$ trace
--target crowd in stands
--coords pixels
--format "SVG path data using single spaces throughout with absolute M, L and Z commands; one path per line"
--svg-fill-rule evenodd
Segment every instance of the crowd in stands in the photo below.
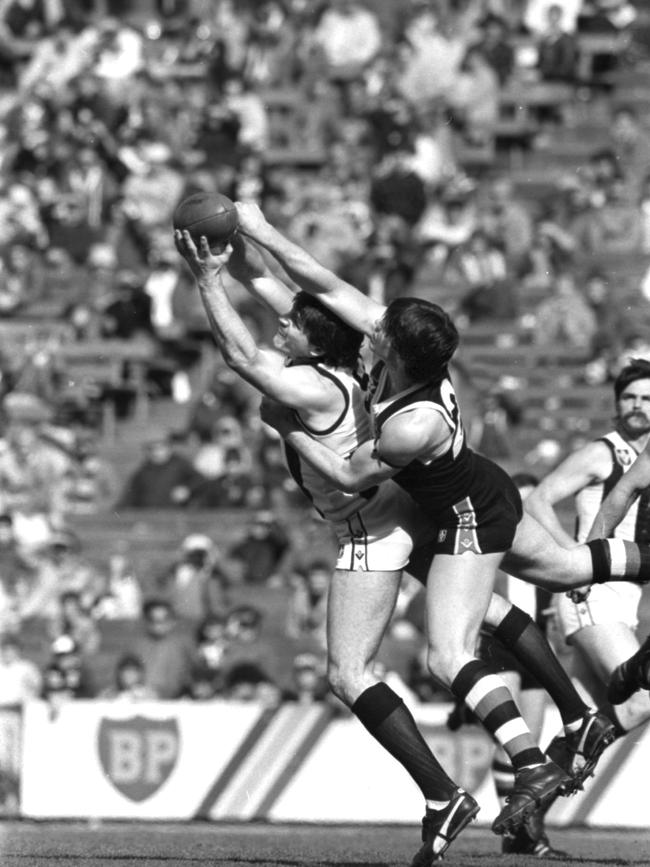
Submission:
M 0 706 L 42 695 L 54 704 L 82 695 L 121 699 L 238 697 L 271 701 L 324 698 L 324 613 L 331 558 L 307 561 L 281 518 L 287 510 L 309 508 L 284 468 L 279 443 L 257 420 L 258 398 L 217 361 L 198 296 L 172 242 L 172 211 L 185 194 L 216 189 L 235 199 L 258 202 L 274 224 L 351 282 L 382 301 L 414 291 L 449 308 L 463 329 L 491 321 L 526 330 L 532 344 L 563 343 L 584 349 L 586 362 L 577 375 L 591 385 L 609 381 L 628 352 L 649 353 L 650 273 L 642 258 L 650 253 L 650 102 L 614 100 L 615 77 L 650 61 L 650 25 L 644 3 L 621 0 L 381 0 L 215 0 L 1 0 L 0 5 L 0 609 Z M 124 552 L 96 564 L 71 528 L 77 516 L 151 510 L 241 509 L 247 532 L 222 551 L 209 536 L 192 533 L 159 574 L 135 574 Z M 142 431 L 140 462 L 125 477 L 101 450 L 108 411 L 117 425 L 137 416 L 139 402 L 161 398 L 186 405 L 183 427 Z M 497 459 L 512 457 L 508 431 L 521 415 L 516 396 L 491 391 L 470 433 L 481 449 Z M 238 592 L 243 586 L 282 599 L 281 630 L 291 649 L 289 679 L 268 672 L 267 611 Z M 582 163 L 575 171 L 553 162 L 553 144 L 562 134 L 599 115 L 600 127 L 593 141 L 582 141 Z M 102 655 L 106 622 L 130 622 L 129 641 L 112 655 L 110 682 L 93 683 L 93 661 Z M 517 185 L 515 168 L 530 156 L 547 162 L 549 177 L 535 196 Z M 519 125 L 504 118 L 504 103 L 538 87 L 550 88 Z M 270 338 L 272 325 L 234 285 L 230 287 L 247 322 L 262 343 Z M 31 662 L 20 633 L 34 618 L 44 623 L 48 655 Z M 584 64 L 584 39 L 596 34 L 616 40 Z M 418 635 L 407 612 L 408 586 L 395 635 Z M 617 261 L 641 262 L 641 271 L 620 278 L 608 268 Z M 74 365 L 92 349 L 101 362 L 82 375 Z M 424 696 L 436 695 L 414 668 L 410 688 Z

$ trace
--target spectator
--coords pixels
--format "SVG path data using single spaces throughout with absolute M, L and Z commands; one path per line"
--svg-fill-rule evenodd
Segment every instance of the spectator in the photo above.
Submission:
M 227 673 L 225 685 L 225 693 L 228 698 L 235 701 L 249 701 L 258 702 L 264 705 L 273 707 L 281 702 L 282 695 L 280 690 L 263 668 L 253 663 L 243 662 L 232 667 Z
M 134 508 L 139 509 L 152 509 L 181 508 L 190 505 L 196 492 L 204 482 L 203 476 L 195 470 L 190 460 L 175 450 L 171 434 L 160 434 L 149 439 L 144 445 L 144 459 L 130 476 L 116 505 L 116 509 Z
M 102 458 L 98 441 L 94 431 L 88 429 L 77 432 L 72 448 L 71 460 L 65 480 L 64 501 L 63 509 L 66 515 L 80 515 L 95 514 L 106 510 L 115 499 L 116 491 L 114 468 Z
M 333 81 L 343 84 L 360 77 L 363 70 L 370 63 L 380 50 L 382 42 L 382 35 L 375 12 L 354 0 L 335 0 L 325 9 L 313 34 L 313 40 L 323 53 L 326 65 L 326 72 Z
M 426 205 L 426 191 L 424 182 L 412 167 L 412 154 L 407 151 L 399 151 L 388 155 L 378 166 L 371 177 L 370 203 L 379 214 L 399 216 L 409 227 L 414 226 L 423 215 Z
M 563 28 L 564 12 L 563 5 L 554 2 L 546 9 L 547 25 L 545 29 L 540 35 L 538 45 L 538 67 L 541 79 L 548 81 L 572 82 L 576 79 L 578 54 L 575 37 Z
M 325 647 L 328 591 L 332 575 L 332 564 L 324 560 L 319 559 L 311 562 L 303 572 L 296 573 L 292 580 L 292 594 L 288 604 L 286 630 L 290 638 L 313 638 L 319 646 Z
M 69 636 L 74 642 L 82 656 L 89 658 L 96 654 L 100 647 L 101 637 L 95 622 L 92 609 L 83 604 L 81 594 L 75 591 L 68 591 L 61 594 L 58 614 L 50 626 L 54 639 L 63 636 Z
M 459 20 L 457 25 L 446 33 L 435 11 L 430 5 L 416 6 L 404 30 L 403 56 L 402 71 L 399 81 L 399 86 L 403 98 L 409 102 L 428 102 L 433 99 L 446 96 L 455 81 L 473 31 L 469 20 L 465 21 Z M 477 6 L 473 3 L 474 11 Z
M 622 106 L 615 111 L 612 124 L 611 145 L 619 166 L 624 176 L 625 196 L 629 201 L 636 202 L 641 185 L 650 172 L 650 143 L 634 108 L 626 106 Z
M 221 555 L 218 548 L 208 536 L 199 533 L 187 536 L 182 542 L 178 558 L 155 582 L 156 594 L 168 600 L 171 606 L 178 616 L 195 624 L 203 620 L 209 615 L 224 611 L 228 604 L 228 582 L 220 563 Z
M 252 456 L 244 441 L 242 426 L 236 417 L 224 413 L 214 422 L 211 440 L 202 442 L 197 450 L 193 461 L 195 469 L 207 480 L 217 479 L 224 474 L 227 461 L 230 461 L 233 468 L 239 468 L 242 473 L 248 472 L 252 466 Z
M 55 661 L 51 661 L 44 668 L 42 674 L 42 688 L 41 697 L 49 706 L 50 719 L 53 720 L 57 717 L 62 707 L 75 698 L 74 689 L 68 685 L 65 672 L 58 665 Z
M 209 701 L 222 696 L 224 691 L 223 677 L 218 674 L 208 667 L 198 664 L 192 669 L 190 683 L 187 692 L 184 697 L 197 701 Z
M 60 597 L 69 592 L 77 595 L 84 610 L 90 611 L 96 600 L 102 596 L 105 586 L 105 579 L 82 553 L 81 541 L 77 535 L 69 530 L 62 529 L 51 533 L 49 540 L 38 552 L 34 559 L 35 569 L 35 579 L 29 596 L 24 604 L 23 617 L 43 617 L 55 622 L 60 614 Z
M 61 635 L 52 642 L 50 664 L 54 665 L 63 674 L 63 678 L 66 695 L 72 698 L 79 698 L 86 699 L 95 697 L 97 692 L 93 673 L 90 666 L 90 660 L 83 656 L 80 648 L 69 635 Z
M 116 281 L 116 296 L 103 309 L 102 337 L 109 339 L 116 339 L 127 340 L 145 335 L 151 337 L 154 329 L 151 320 L 151 298 L 145 291 L 141 281 L 135 272 L 123 270 L 118 273 Z
M 585 221 L 584 238 L 586 249 L 593 254 L 630 254 L 641 252 L 643 237 L 643 224 L 640 210 L 637 203 L 627 199 L 623 180 L 613 180 L 610 185 L 609 196 L 600 207 L 591 209 L 589 219 Z
M 134 642 L 129 651 L 143 660 L 146 675 L 145 684 L 159 699 L 174 699 L 180 697 L 188 687 L 195 658 L 195 650 L 191 637 L 180 629 L 175 612 L 169 603 L 164 599 L 154 598 L 146 601 L 143 606 L 143 632 Z
M 69 466 L 69 461 L 61 450 L 50 445 L 43 436 L 43 425 L 51 416 L 51 411 L 41 400 L 32 395 L 13 392 L 5 397 L 3 406 L 7 421 L 3 437 L 0 441 L 0 511 L 12 514 L 17 539 L 21 544 L 34 547 L 44 542 L 48 537 L 51 525 L 59 520 L 63 511 L 65 476 Z
M 292 668 L 292 686 L 283 693 L 283 700 L 306 705 L 323 702 L 328 698 L 329 692 L 324 661 L 314 654 L 310 653 L 301 653 L 294 657 Z
M 242 463 L 240 454 L 237 449 L 229 449 L 225 452 L 223 470 L 218 477 L 207 481 L 197 493 L 195 501 L 197 508 L 221 508 L 225 509 L 253 507 L 258 506 L 259 494 L 259 488 L 254 483 L 250 469 L 246 469 Z
M 534 34 L 543 34 L 547 27 L 550 7 L 559 6 L 562 14 L 562 26 L 565 32 L 572 33 L 576 31 L 579 14 L 584 0 L 562 0 L 561 4 L 554 0 L 527 0 L 524 23 L 528 30 Z
M 507 264 L 502 250 L 488 238 L 482 230 L 476 230 L 465 245 L 455 252 L 452 263 L 459 275 L 462 283 L 469 288 L 459 304 L 459 312 L 466 314 L 471 322 L 487 318 L 502 319 L 514 319 L 519 312 L 512 282 L 508 279 Z
M 18 545 L 14 531 L 12 517 L 8 514 L 0 514 L 0 634 L 19 630 L 24 614 L 23 609 L 25 602 L 29 597 L 35 578 L 35 570 L 33 562 L 25 554 Z
M 109 557 L 109 572 L 107 588 L 94 605 L 93 612 L 97 619 L 122 619 L 133 620 L 139 618 L 142 608 L 142 592 L 139 580 L 134 573 L 134 567 L 127 554 L 126 545 L 118 543 L 117 550 Z
M 289 538 L 283 526 L 268 511 L 261 511 L 256 514 L 243 539 L 233 546 L 228 553 L 229 559 L 238 565 L 241 571 L 241 579 L 245 584 L 258 585 L 279 583 L 285 557 L 291 548 Z
M 228 613 L 226 618 L 225 633 L 229 641 L 243 646 L 256 644 L 261 633 L 263 618 L 261 611 L 252 605 L 243 604 L 234 607 Z
M 143 662 L 139 657 L 129 654 L 124 654 L 117 660 L 114 673 L 114 684 L 100 693 L 100 698 L 115 700 L 132 701 L 140 701 L 155 700 L 158 695 L 145 683 L 145 670 Z
M 536 320 L 534 339 L 540 346 L 557 342 L 566 343 L 572 346 L 584 348 L 587 353 L 591 351 L 597 330 L 597 322 L 594 312 L 582 294 L 577 288 L 575 278 L 570 272 L 563 272 L 556 277 L 553 295 L 546 300 L 541 302 L 536 311 Z
M 525 263 L 530 247 L 533 234 L 533 225 L 531 215 L 526 207 L 516 199 L 512 180 L 504 175 L 494 179 L 489 187 L 487 200 L 481 214 L 481 225 L 491 240 L 503 249 L 509 266 L 514 273 Z
M 639 206 L 641 225 L 641 249 L 643 253 L 650 253 L 650 174 L 645 177 L 640 191 L 639 200 Z
M 513 71 L 515 58 L 513 49 L 508 37 L 508 28 L 504 19 L 496 15 L 488 15 L 482 22 L 483 38 L 479 46 L 487 61 L 496 73 L 499 83 L 502 87 L 510 78 Z
M 223 671 L 226 657 L 228 653 L 230 640 L 227 633 L 227 620 L 225 615 L 219 614 L 209 614 L 198 627 L 196 636 L 198 664 L 202 667 L 211 671 L 215 678 Z
M 450 86 L 447 98 L 464 138 L 469 144 L 477 146 L 493 145 L 495 133 L 499 117 L 499 83 L 496 73 L 479 47 L 471 47 L 464 58 L 454 83 Z
M 39 698 L 41 691 L 42 679 L 38 667 L 24 656 L 22 644 L 18 636 L 10 633 L 0 635 L 0 707 L 20 705 L 32 699 Z

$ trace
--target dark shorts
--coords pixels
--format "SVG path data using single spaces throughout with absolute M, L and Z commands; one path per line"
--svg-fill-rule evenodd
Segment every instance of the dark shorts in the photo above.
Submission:
M 434 522 L 438 529 L 433 549 L 434 553 L 460 554 L 470 551 L 480 554 L 499 553 L 508 551 L 512 545 L 518 525 L 522 517 L 523 509 L 519 492 L 509 476 L 493 462 L 476 455 L 478 470 L 476 480 L 464 499 L 434 516 Z

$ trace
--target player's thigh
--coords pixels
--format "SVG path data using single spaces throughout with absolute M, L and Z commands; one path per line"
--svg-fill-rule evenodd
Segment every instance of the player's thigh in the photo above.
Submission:
M 615 668 L 638 650 L 639 644 L 635 634 L 626 623 L 618 623 L 600 624 L 583 627 L 572 636 L 572 643 L 588 662 L 596 674 L 603 682 L 607 682 Z
M 474 656 L 479 629 L 488 609 L 498 568 L 502 558 L 503 553 L 479 554 L 466 552 L 460 555 L 436 554 L 429 573 L 426 602 L 427 626 L 431 649 L 443 652 L 464 652 Z
M 558 583 L 572 586 L 582 579 L 587 580 L 591 573 L 591 561 L 589 551 L 583 546 L 568 548 L 561 546 L 541 524 L 528 513 L 524 513 L 517 529 L 511 549 L 504 555 L 503 569 L 514 576 L 554 589 Z
M 400 586 L 401 571 L 350 571 L 337 569 L 333 575 L 328 598 L 327 630 L 329 658 L 332 662 L 354 666 L 364 665 L 375 657 L 384 634 L 394 611 Z

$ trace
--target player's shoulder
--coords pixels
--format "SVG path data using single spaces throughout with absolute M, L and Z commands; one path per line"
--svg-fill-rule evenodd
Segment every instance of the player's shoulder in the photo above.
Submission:
M 585 468 L 594 480 L 603 480 L 611 473 L 613 464 L 616 460 L 617 452 L 615 445 L 606 438 L 602 437 L 586 443 L 582 445 L 568 455 L 557 469 L 561 472 L 575 468 Z

